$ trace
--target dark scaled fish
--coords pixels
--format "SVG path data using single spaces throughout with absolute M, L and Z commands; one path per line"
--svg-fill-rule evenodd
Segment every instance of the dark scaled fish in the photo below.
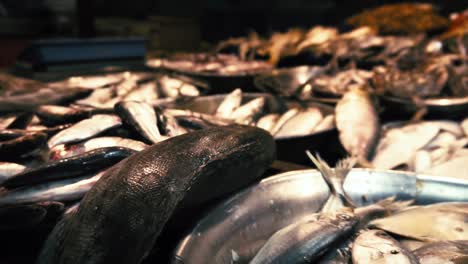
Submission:
M 124 101 L 116 104 L 115 109 L 116 113 L 120 116 L 125 123 L 135 130 L 142 136 L 150 142 L 156 143 L 164 139 L 161 134 L 158 128 L 157 123 L 157 116 L 155 111 L 153 107 L 149 104 L 144 102 L 130 101 Z
M 74 107 L 70 107 L 51 105 L 43 105 L 38 108 L 35 113 L 38 116 L 42 123 L 48 126 L 52 126 L 69 123 L 75 123 L 91 116 L 92 112 L 90 109 Z
M 0 230 L 14 230 L 29 229 L 37 227 L 39 224 L 45 220 L 48 214 L 54 214 L 56 215 L 64 211 L 64 204 L 59 202 L 40 202 L 41 203 L 11 205 L 9 206 L 0 207 Z
M 50 151 L 49 159 L 53 161 L 71 157 L 85 153 L 96 149 L 110 147 L 119 147 L 131 149 L 136 151 L 140 151 L 144 149 L 149 146 L 142 142 L 126 138 L 118 137 L 96 137 L 83 142 L 75 144 L 63 144 L 53 147 Z
M 18 158 L 19 156 L 30 153 L 41 147 L 45 145 L 47 139 L 47 135 L 43 133 L 37 132 L 30 132 L 32 133 L 27 133 L 15 138 L 5 141 L 0 141 L 0 160 L 13 160 Z
M 109 147 L 94 150 L 75 156 L 52 162 L 35 168 L 29 169 L 8 179 L 2 183 L 2 186 L 10 189 L 26 185 L 32 185 L 56 180 L 60 179 L 71 178 L 81 175 L 92 173 L 106 168 L 111 166 L 125 158 L 137 152 L 130 149 L 119 147 Z
M 419 260 L 419 264 L 457 264 L 468 263 L 468 240 L 454 240 L 452 241 L 447 241 L 435 242 L 427 244 L 412 252 Z
M 58 224 L 47 240 L 39 257 L 37 263 L 129 263 L 140 263 L 146 257 L 165 224 L 175 210 L 192 206 L 196 206 L 245 186 L 263 174 L 275 157 L 275 144 L 273 138 L 264 130 L 243 126 L 230 126 L 197 131 L 168 139 L 144 150 L 111 168 L 83 198 L 76 213 Z
M 397 241 L 381 230 L 369 230 L 361 233 L 354 242 L 352 252 L 352 260 L 354 264 L 378 264 L 382 263 L 395 264 L 419 264 L 418 260 L 411 252 L 407 250 Z

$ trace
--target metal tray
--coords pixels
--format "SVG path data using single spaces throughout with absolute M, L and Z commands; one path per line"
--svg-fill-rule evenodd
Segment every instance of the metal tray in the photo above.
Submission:
M 305 165 L 311 165 L 305 154 L 305 150 L 311 150 L 320 154 L 328 162 L 333 163 L 347 154 L 339 142 L 338 137 L 338 133 L 336 129 L 328 130 L 309 135 L 292 137 L 280 137 L 276 138 L 277 148 L 277 159 Z M 166 108 L 184 109 L 207 114 L 214 114 L 220 103 L 222 102 L 226 95 L 211 95 L 209 96 L 203 96 L 187 100 L 162 99 L 154 102 L 155 105 Z M 297 102 L 284 100 L 265 93 L 244 93 L 242 103 L 261 96 L 266 98 L 266 111 L 271 112 L 282 112 L 286 111 L 288 107 L 297 106 L 302 106 Z M 316 106 L 325 114 L 331 114 L 335 111 L 331 106 L 313 102 L 306 102 L 304 106 Z
M 428 108 L 428 112 L 425 117 L 432 119 L 436 118 L 447 119 L 458 119 L 466 117 L 468 114 L 468 96 L 464 97 L 458 98 L 443 98 L 425 99 L 424 102 Z M 387 113 L 383 116 L 389 116 L 389 119 L 396 119 L 407 118 L 417 111 L 415 104 L 409 100 L 392 96 L 386 95 L 380 97 L 382 104 L 387 111 Z
M 326 200 L 330 191 L 317 170 L 301 170 L 279 174 L 263 180 L 226 200 L 209 212 L 178 245 L 173 255 L 172 264 L 191 264 L 206 263 L 209 259 L 211 263 L 247 263 L 272 234 L 279 229 L 294 222 L 307 214 L 316 212 Z M 403 200 L 414 199 L 416 204 L 427 204 L 439 202 L 458 201 L 468 202 L 468 181 L 443 177 L 417 175 L 409 172 L 391 171 L 382 171 L 363 169 L 352 169 L 345 182 L 344 188 L 358 205 L 369 204 L 391 196 Z M 233 262 L 233 255 L 238 257 L 238 261 Z

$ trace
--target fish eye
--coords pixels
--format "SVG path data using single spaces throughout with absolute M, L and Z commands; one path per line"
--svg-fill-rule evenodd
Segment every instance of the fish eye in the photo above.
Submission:
M 399 250 L 394 249 L 389 252 L 392 254 L 399 254 Z

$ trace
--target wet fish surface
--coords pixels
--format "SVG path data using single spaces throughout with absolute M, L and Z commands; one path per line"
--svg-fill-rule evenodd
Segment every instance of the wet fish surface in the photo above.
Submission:
M 452 241 L 446 241 L 430 243 L 423 246 L 412 252 L 419 260 L 420 264 L 434 264 L 438 263 L 443 264 L 453 264 L 468 263 L 468 240 L 456 240 Z
M 188 204 L 198 204 L 245 185 L 262 174 L 273 160 L 275 153 L 275 144 L 273 139 L 265 130 L 241 126 L 229 126 L 198 131 L 172 138 L 152 146 L 111 168 L 85 196 L 75 214 L 59 223 L 46 242 L 37 263 L 107 263 L 111 262 L 128 263 L 140 263 L 148 253 L 169 217 L 177 207 L 184 207 Z M 211 191 L 206 190 L 208 185 Z

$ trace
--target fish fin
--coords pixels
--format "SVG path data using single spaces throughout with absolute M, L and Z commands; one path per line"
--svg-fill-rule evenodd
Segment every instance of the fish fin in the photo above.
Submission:
M 414 200 L 397 201 L 396 198 L 396 196 L 393 196 L 386 198 L 377 202 L 376 204 L 384 208 L 390 213 L 392 213 L 398 211 L 403 210 L 407 208 L 412 204 L 414 203 Z
M 335 173 L 334 176 L 335 176 L 339 186 L 335 186 L 335 188 L 342 201 L 343 201 L 346 206 L 351 206 L 349 207 L 355 208 L 356 206 L 354 202 L 351 197 L 349 197 L 345 191 L 344 192 L 343 185 L 345 180 L 348 174 L 352 169 L 354 167 L 358 160 L 354 157 L 349 157 L 338 161 L 338 162 L 335 169 Z
M 306 150 L 306 153 L 309 158 L 317 168 L 320 172 L 325 182 L 329 188 L 331 193 L 335 196 L 337 192 L 333 183 L 331 179 L 334 178 L 335 173 L 333 171 L 329 166 L 327 162 L 322 159 L 321 158 L 318 154 L 316 154 L 316 158 L 310 151 Z

